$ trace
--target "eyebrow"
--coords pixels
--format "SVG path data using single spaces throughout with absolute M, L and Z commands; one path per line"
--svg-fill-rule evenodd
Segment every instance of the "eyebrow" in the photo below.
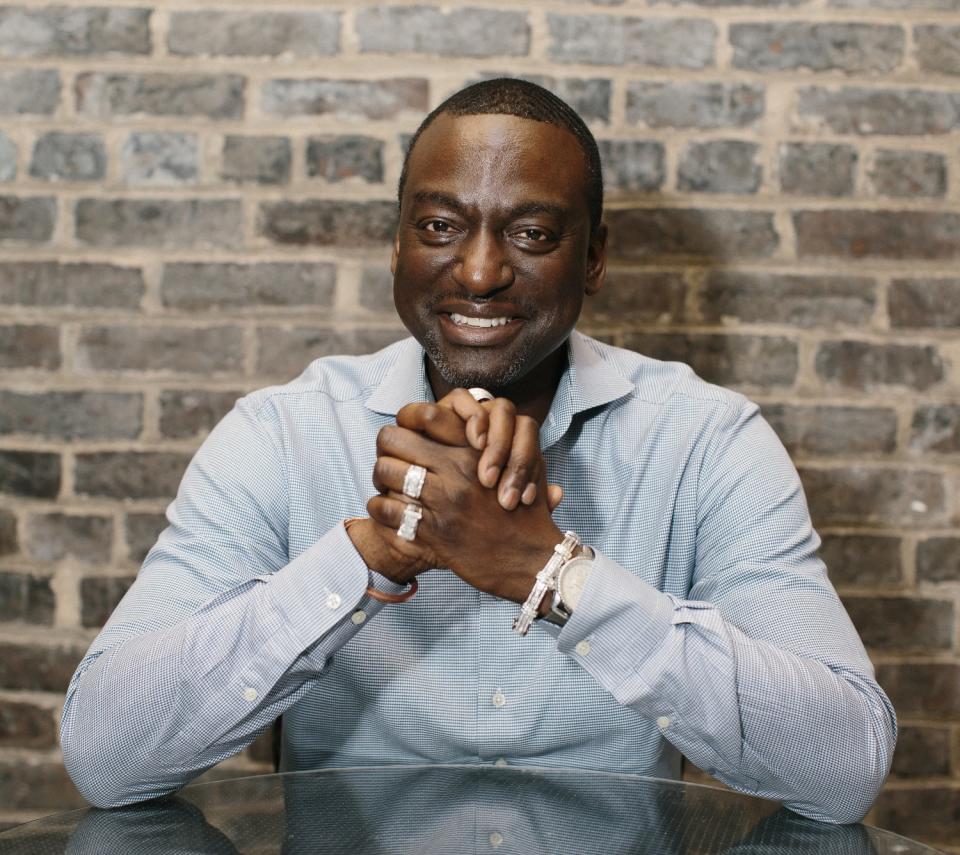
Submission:
M 514 219 L 535 214 L 544 214 L 562 219 L 566 219 L 568 212 L 562 206 L 548 202 L 532 201 L 517 206 L 511 209 L 507 213 L 510 219 Z M 414 203 L 435 203 L 445 206 L 458 213 L 462 214 L 466 213 L 466 206 L 455 197 L 440 191 L 423 190 L 415 193 L 413 199 Z

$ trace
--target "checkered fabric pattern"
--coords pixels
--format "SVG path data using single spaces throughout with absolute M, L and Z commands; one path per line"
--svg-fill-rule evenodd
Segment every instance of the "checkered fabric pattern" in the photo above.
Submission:
M 406 402 L 432 399 L 420 346 L 410 338 L 369 356 L 317 359 L 297 381 L 243 397 L 197 452 L 168 511 L 169 524 L 143 565 L 138 578 L 80 664 L 69 689 L 61 727 L 65 762 L 82 793 L 95 805 L 115 805 L 164 794 L 241 749 L 283 713 L 285 769 L 391 763 L 490 763 L 580 767 L 676 778 L 681 754 L 737 790 L 780 800 L 807 817 L 848 823 L 864 815 L 888 771 L 896 730 L 893 708 L 873 678 L 872 666 L 824 571 L 798 476 L 784 449 L 752 403 L 740 395 L 705 383 L 682 364 L 660 362 L 572 334 L 568 366 L 540 434 L 551 482 L 563 485 L 565 498 L 554 516 L 559 528 L 575 530 L 598 554 L 580 604 L 563 630 L 540 624 L 524 639 L 510 631 L 518 606 L 478 592 L 444 569 L 424 574 L 419 595 L 404 605 L 381 606 L 364 595 L 370 574 L 344 532 L 343 519 L 366 514 L 377 433 Z

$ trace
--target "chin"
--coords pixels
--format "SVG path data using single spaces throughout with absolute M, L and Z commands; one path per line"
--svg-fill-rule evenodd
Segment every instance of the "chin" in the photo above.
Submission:
M 453 355 L 446 353 L 442 347 L 433 347 L 431 342 L 425 342 L 424 346 L 429 358 L 445 382 L 454 387 L 464 388 L 481 387 L 489 390 L 505 388 L 520 380 L 532 367 L 529 355 L 523 352 L 514 355 L 505 359 L 498 359 L 494 364 L 485 364 L 493 360 L 477 359 L 473 360 L 464 358 L 459 354 Z

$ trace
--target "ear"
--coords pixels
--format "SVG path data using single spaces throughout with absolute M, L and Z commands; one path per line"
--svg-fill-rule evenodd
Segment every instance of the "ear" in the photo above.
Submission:
M 394 238 L 390 266 L 390 270 L 392 275 L 396 274 L 399 252 L 399 244 L 400 238 L 398 230 Z
M 589 242 L 587 263 L 585 293 L 590 297 L 600 291 L 605 281 L 607 252 L 607 227 L 605 223 L 601 223 L 598 227 L 595 234 L 591 235 Z

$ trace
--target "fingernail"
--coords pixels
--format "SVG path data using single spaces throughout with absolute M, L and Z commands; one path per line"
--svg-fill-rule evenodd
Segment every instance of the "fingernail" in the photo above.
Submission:
M 495 485 L 499 477 L 500 469 L 496 466 L 490 464 L 484 472 L 484 476 L 483 480 L 485 486 L 491 487 Z
M 500 497 L 500 504 L 506 509 L 511 510 L 516 507 L 518 501 L 520 496 L 519 491 L 515 488 L 511 487 L 504 491 L 503 491 Z
M 532 505 L 536 498 L 537 488 L 535 484 L 531 482 L 525 488 L 521 496 L 521 501 L 526 505 Z
M 482 432 L 477 438 L 477 449 L 481 450 L 486 447 L 487 434 Z

